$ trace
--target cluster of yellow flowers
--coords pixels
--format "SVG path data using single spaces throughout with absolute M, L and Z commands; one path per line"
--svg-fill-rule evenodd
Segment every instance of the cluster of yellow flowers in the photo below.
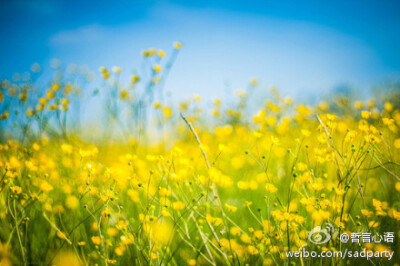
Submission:
M 262 108 L 248 117 L 245 110 L 251 92 L 240 92 L 238 106 L 225 105 L 218 98 L 209 112 L 200 112 L 201 97 L 197 96 L 178 105 L 184 119 L 174 119 L 178 109 L 159 101 L 152 102 L 148 106 L 161 113 L 163 123 L 169 122 L 164 138 L 158 142 L 142 141 L 140 135 L 126 135 L 127 141 L 108 141 L 106 137 L 99 142 L 85 140 L 77 130 L 56 136 L 43 128 L 42 134 L 26 139 L 5 139 L 0 146 L 0 261 L 20 261 L 24 263 L 66 261 L 84 265 L 101 264 L 173 264 L 177 265 L 266 264 L 285 264 L 288 260 L 285 251 L 295 251 L 307 245 L 309 249 L 331 251 L 364 247 L 370 250 L 399 250 L 398 241 L 391 243 L 349 243 L 345 247 L 335 235 L 327 244 L 315 245 L 308 240 L 310 229 L 328 222 L 342 232 L 367 232 L 373 234 L 394 233 L 396 238 L 400 236 L 400 179 L 399 175 L 400 125 L 400 110 L 396 92 L 381 95 L 381 101 L 356 102 L 344 97 L 314 106 L 297 104 L 290 98 L 284 98 L 274 89 L 272 98 L 267 100 Z M 43 124 L 44 110 L 67 113 L 73 86 L 69 83 L 53 82 L 43 96 L 38 98 L 37 108 L 25 110 L 28 117 L 37 116 Z M 341 258 L 302 258 L 309 264 L 340 263 Z M 111 71 L 101 67 L 102 77 L 108 80 L 124 71 L 115 66 Z M 145 58 L 166 56 L 162 50 L 148 49 L 142 53 Z M 15 94 L 14 87 L 3 81 L 1 101 L 5 101 L 4 94 Z M 159 63 L 152 66 L 153 78 L 164 70 Z M 113 117 L 118 116 L 118 106 L 111 102 L 109 106 Z M 135 87 L 142 79 L 135 73 L 130 80 Z M 17 99 L 24 103 L 30 96 L 22 91 Z M 0 119 L 4 122 L 9 119 L 9 110 L 3 110 Z M 121 90 L 121 100 L 128 99 L 129 92 Z M 386 263 L 385 258 L 373 258 L 374 263 Z M 250 83 L 250 89 L 260 85 L 254 78 Z M 175 49 L 181 49 L 181 44 L 176 42 Z

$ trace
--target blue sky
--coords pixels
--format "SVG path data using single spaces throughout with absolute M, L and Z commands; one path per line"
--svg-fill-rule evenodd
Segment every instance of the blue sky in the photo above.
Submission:
M 245 88 L 250 78 L 255 77 L 260 80 L 262 89 L 273 85 L 293 95 L 328 90 L 342 84 L 348 84 L 362 90 L 379 83 L 386 78 L 399 76 L 400 64 L 400 2 L 396 1 L 242 1 L 97 1 L 3 0 L 0 5 L 0 38 L 0 78 L 10 78 L 14 72 L 26 72 L 34 61 L 47 66 L 51 58 L 58 58 L 67 63 L 86 64 L 97 70 L 99 66 L 122 66 L 129 72 L 140 67 L 142 50 L 150 47 L 161 48 L 168 53 L 174 41 L 183 41 L 184 47 L 169 77 L 167 88 L 177 97 L 188 97 L 199 93 L 207 97 L 224 96 L 228 89 Z

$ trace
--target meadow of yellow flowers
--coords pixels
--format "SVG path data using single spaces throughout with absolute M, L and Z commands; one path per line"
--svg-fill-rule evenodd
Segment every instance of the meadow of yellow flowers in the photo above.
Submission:
M 398 90 L 389 90 L 377 94 L 370 100 L 358 101 L 350 96 L 338 95 L 314 105 L 304 105 L 282 96 L 274 88 L 260 110 L 253 110 L 248 99 L 258 82 L 251 79 L 248 90 L 238 93 L 236 103 L 228 103 L 217 99 L 211 104 L 203 104 L 199 95 L 176 106 L 165 94 L 164 83 L 182 45 L 176 42 L 170 56 L 161 50 L 149 49 L 142 53 L 148 68 L 148 72 L 131 74 L 127 83 L 122 77 L 130 75 L 118 67 L 100 69 L 100 81 L 96 88 L 85 89 L 92 81 L 94 72 L 73 66 L 65 69 L 59 61 L 53 61 L 54 75 L 47 84 L 39 83 L 40 66 L 35 64 L 28 75 L 2 81 L 0 96 L 1 141 L 0 152 L 0 264 L 87 265 L 324 265 L 366 264 L 367 258 L 315 257 L 289 258 L 287 251 L 305 249 L 310 252 L 379 251 L 393 251 L 393 257 L 372 257 L 367 260 L 374 265 L 393 264 L 399 260 L 400 214 L 400 99 Z M 105 117 L 96 122 L 82 120 L 85 104 L 94 99 L 104 102 L 102 109 Z M 309 232 L 317 226 L 324 227 L 328 222 L 335 232 L 327 242 L 311 242 Z M 366 241 L 367 234 L 385 237 L 380 241 Z M 347 244 L 341 237 L 344 233 L 351 237 Z M 386 237 L 392 232 L 392 241 Z M 362 237 L 355 241 L 358 232 Z

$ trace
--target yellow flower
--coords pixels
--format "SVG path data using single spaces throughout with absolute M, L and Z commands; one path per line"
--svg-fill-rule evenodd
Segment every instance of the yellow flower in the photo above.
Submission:
M 400 137 L 398 140 L 397 138 L 394 142 L 394 144 L 395 148 L 400 149 Z
M 96 245 L 100 245 L 101 244 L 101 240 L 100 236 L 92 236 L 91 239 L 94 245 L 95 244 Z
M 330 217 L 330 213 L 326 211 L 322 210 L 317 210 L 312 213 L 312 219 L 316 222 L 318 223 L 324 220 L 326 220 Z
M 214 131 L 215 134 L 218 138 L 225 139 L 230 136 L 233 132 L 233 127 L 230 125 L 226 125 L 221 127 L 216 127 Z
M 266 115 L 266 111 L 264 110 L 260 110 L 254 117 L 253 115 L 253 119 L 252 117 L 254 123 L 262 123 L 265 119 Z
M 373 108 L 376 104 L 376 100 L 374 99 L 370 99 L 368 102 L 368 106 L 369 108 Z
M 121 90 L 120 95 L 121 99 L 124 100 L 128 100 L 129 98 L 129 93 L 126 89 L 122 89 L 124 90 Z
M 272 126 L 271 127 L 276 125 L 277 118 L 275 116 L 271 115 L 272 116 L 268 116 L 265 121 L 268 126 Z
M 157 109 L 161 107 L 161 103 L 159 102 L 155 102 L 153 105 L 154 108 Z
M 369 119 L 371 116 L 371 112 L 364 110 L 365 111 L 361 111 L 361 115 L 363 119 Z
M 252 239 L 251 241 L 251 237 L 250 237 L 246 234 L 242 234 L 240 238 L 242 241 L 243 242 L 247 244 L 251 243 Z
M 160 58 L 165 57 L 165 52 L 163 50 L 159 50 L 158 49 L 157 54 Z
M 67 95 L 71 92 L 73 87 L 72 88 L 72 83 L 71 85 L 70 83 L 66 85 L 64 91 L 65 94 Z
M 32 149 L 36 151 L 39 151 L 40 149 L 40 145 L 39 144 L 35 142 L 35 143 L 32 144 Z
M 359 110 L 363 108 L 363 103 L 359 101 L 358 101 L 354 103 L 356 104 L 355 105 L 356 109 L 360 109 Z
M 293 101 L 291 97 L 285 97 L 284 99 L 284 103 L 287 105 L 291 105 Z
M 396 220 L 400 220 L 400 212 L 399 212 L 392 208 L 392 209 L 389 210 L 389 216 Z
M 106 71 L 107 72 L 103 72 L 102 75 L 104 79 L 108 79 L 110 76 L 110 74 Z
M 400 192 L 400 182 L 396 182 L 395 187 L 396 190 Z
M 250 84 L 253 86 L 257 86 L 259 82 L 258 81 L 257 79 L 253 78 L 250 80 Z
M 114 251 L 117 256 L 121 256 L 123 255 L 125 251 L 125 247 L 123 246 L 119 246 L 117 247 L 116 247 Z
M 44 106 L 40 104 L 39 103 L 36 107 L 36 110 L 39 111 L 43 111 L 44 110 Z
M 271 110 L 273 112 L 278 112 L 280 111 L 280 107 L 269 101 L 267 101 L 266 105 L 270 111 Z
M 132 83 L 136 83 L 140 81 L 140 77 L 137 75 L 133 75 L 131 79 L 132 81 Z
M 381 141 L 381 139 L 376 136 L 375 136 L 372 134 L 365 136 L 364 138 L 367 143 L 380 143 Z
M 29 117 L 33 116 L 35 114 L 35 110 L 31 109 L 28 109 L 26 112 L 26 116 Z
M 68 144 L 62 144 L 61 147 L 62 152 L 66 154 L 71 154 L 73 150 L 73 146 Z
M 107 234 L 112 237 L 116 236 L 118 234 L 118 230 L 116 228 L 112 227 L 111 227 L 107 229 Z
M 71 195 L 67 197 L 66 202 L 66 207 L 70 209 L 76 209 L 79 205 L 79 201 L 77 197 Z
M 253 255 L 257 255 L 259 252 L 257 248 L 252 245 L 250 245 L 247 247 L 247 251 L 248 249 L 249 254 Z
M 65 98 L 61 99 L 61 104 L 64 105 L 68 105 L 70 101 L 69 100 L 68 98 Z
M 311 135 L 311 132 L 309 130 L 303 129 L 302 128 L 301 133 L 306 137 L 307 137 Z
M 46 98 L 49 99 L 53 99 L 55 95 L 54 91 L 52 90 L 48 90 L 46 94 Z
M 153 70 L 156 72 L 161 72 L 162 69 L 160 65 L 157 64 L 153 66 Z
M 395 121 L 393 120 L 395 119 L 383 118 L 382 119 L 382 120 L 384 124 L 385 125 L 389 127 L 393 125 Z
M 45 193 L 50 192 L 52 189 L 53 191 L 53 186 L 46 182 L 47 181 L 42 181 L 42 182 L 40 186 L 40 190 Z
M 58 106 L 57 104 L 51 104 L 53 105 L 49 105 L 48 108 L 48 109 L 53 111 L 57 110 Z
M 57 236 L 61 239 L 66 239 L 67 238 L 66 234 L 60 231 L 57 231 Z
M 237 207 L 232 205 L 226 204 L 225 203 L 226 208 L 230 211 L 232 212 L 236 212 L 237 211 Z
M 368 218 L 372 217 L 373 216 L 373 212 L 371 211 L 365 210 L 367 209 L 362 209 L 361 211 L 362 215 Z
M 334 114 L 327 114 L 327 119 L 331 121 L 332 121 L 336 120 L 337 116 Z
M 245 201 L 245 204 L 244 202 L 243 207 L 248 207 L 253 204 L 251 201 Z
M 18 186 L 13 186 L 10 188 L 13 194 L 17 194 L 17 195 L 21 193 L 22 192 L 22 188 Z
M 51 85 L 51 89 L 55 91 L 58 91 L 60 89 L 60 85 L 56 83 L 54 83 Z
M 172 109 L 168 107 L 164 107 L 162 111 L 163 111 L 164 115 L 166 118 L 170 118 L 173 114 L 173 113 Z
M 130 233 L 127 235 L 121 236 L 121 243 L 125 245 L 129 245 L 133 243 L 134 241 L 134 236 Z
M 375 221 L 371 221 L 370 223 L 369 221 L 369 227 L 371 228 L 375 228 L 379 226 L 379 222 Z
M 327 102 L 325 101 L 321 101 L 318 106 L 319 109 L 323 111 L 326 111 L 328 108 L 329 107 Z
M 167 208 L 163 208 L 161 212 L 162 216 L 167 217 L 171 216 L 170 215 L 170 213 L 165 209 Z
M 302 172 L 306 170 L 308 168 L 307 164 L 300 162 L 296 165 L 297 170 Z
M 384 107 L 387 112 L 391 112 L 393 109 L 393 105 L 389 102 L 385 102 L 384 105 Z
M 26 93 L 22 93 L 19 95 L 19 99 L 22 101 L 24 101 L 28 99 L 28 94 Z
M 98 154 L 98 150 L 96 146 L 94 146 L 88 149 L 82 150 L 84 149 L 80 149 L 79 154 L 80 152 L 81 157 L 93 157 L 97 155 Z M 90 167 L 88 168 L 91 168 L 91 164 Z
M 185 205 L 184 203 L 180 201 L 175 201 L 177 202 L 172 203 L 172 206 L 174 210 L 180 210 L 184 209 Z
M 47 105 L 48 102 L 47 99 L 46 99 L 42 97 L 39 99 L 39 103 L 44 106 Z
M 310 115 L 311 113 L 311 109 L 307 106 L 299 105 L 301 106 L 299 106 L 296 108 L 299 114 L 305 116 Z
M 0 120 L 4 120 L 8 118 L 9 114 L 8 110 L 7 112 L 6 110 L 4 113 L 0 115 Z
M 68 105 L 67 105 L 61 104 L 63 105 L 59 105 L 59 109 L 63 111 L 67 111 L 68 109 Z
M 178 50 L 182 48 L 182 44 L 179 42 L 175 42 L 174 44 L 174 48 Z
M 119 67 L 115 66 L 112 68 L 112 70 L 113 72 L 118 74 L 122 73 L 123 69 Z
M 235 236 L 236 236 L 240 235 L 241 231 L 240 228 L 236 227 L 232 227 L 230 230 L 230 233 Z
M 265 187 L 266 191 L 271 193 L 275 193 L 278 189 L 272 184 L 271 183 L 267 183 Z

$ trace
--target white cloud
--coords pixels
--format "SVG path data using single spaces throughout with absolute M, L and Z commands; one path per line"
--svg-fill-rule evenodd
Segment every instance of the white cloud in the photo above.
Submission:
M 61 31 L 50 37 L 49 41 L 51 45 L 55 45 L 76 44 L 85 43 L 99 41 L 104 38 L 107 34 L 107 30 L 103 27 L 97 24 L 93 24 L 91 25 L 87 25 L 73 30 L 69 30 Z

